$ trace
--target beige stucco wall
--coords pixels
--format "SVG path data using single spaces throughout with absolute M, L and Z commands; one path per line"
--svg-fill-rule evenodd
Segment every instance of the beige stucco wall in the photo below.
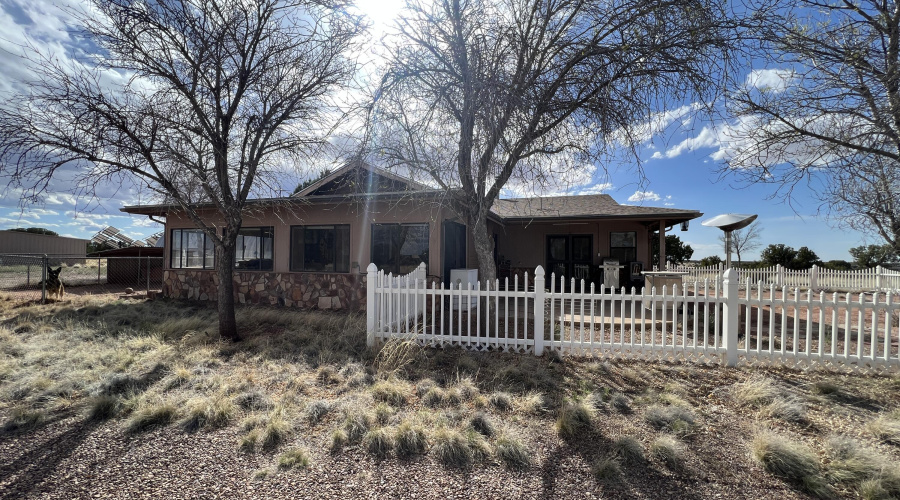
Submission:
M 429 252 L 428 275 L 440 276 L 440 239 L 441 221 L 448 216 L 445 209 L 429 201 L 417 200 L 375 201 L 368 204 L 356 203 L 304 204 L 283 205 L 249 210 L 244 215 L 244 227 L 273 226 L 275 230 L 273 254 L 274 262 L 274 272 L 289 272 L 290 260 L 290 225 L 315 225 L 350 224 L 351 274 L 364 274 L 370 261 L 371 248 L 369 234 L 373 223 L 429 223 Z M 169 248 L 171 229 L 196 227 L 187 216 L 169 213 L 166 223 L 166 265 L 169 269 Z M 210 211 L 209 219 L 221 225 L 221 218 Z
M 508 223 L 499 229 L 499 255 L 503 258 L 510 260 L 512 268 L 534 268 L 540 265 L 546 267 L 547 235 L 588 234 L 592 236 L 592 248 L 593 264 L 600 265 L 603 258 L 609 256 L 609 232 L 636 231 L 638 260 L 643 261 L 645 268 L 650 268 L 650 251 L 647 227 L 640 222 L 583 220 L 569 223 Z

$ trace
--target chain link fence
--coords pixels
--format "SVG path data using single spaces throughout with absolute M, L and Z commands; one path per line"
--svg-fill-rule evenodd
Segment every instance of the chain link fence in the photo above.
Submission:
M 59 279 L 64 286 L 65 295 L 110 294 L 125 294 L 128 288 L 137 293 L 161 289 L 163 274 L 163 258 L 158 256 L 124 257 L 91 257 L 68 255 L 47 255 L 43 256 L 0 254 L 0 293 L 9 296 L 15 300 L 30 301 L 46 301 L 48 297 L 47 283 L 53 286 L 52 280 L 46 280 L 47 270 L 60 269 Z

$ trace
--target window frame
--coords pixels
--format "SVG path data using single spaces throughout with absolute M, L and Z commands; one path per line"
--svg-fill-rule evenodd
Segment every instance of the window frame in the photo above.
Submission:
M 352 229 L 350 224 L 307 224 L 303 225 L 291 225 L 289 235 L 290 240 L 289 249 L 289 272 L 295 272 L 329 274 L 351 274 L 351 267 Z M 295 228 L 303 229 L 305 238 L 305 228 L 324 228 L 331 227 L 332 231 L 336 231 L 340 227 L 346 227 L 348 235 L 347 240 L 348 249 L 347 254 L 346 271 L 329 271 L 298 269 L 294 268 L 294 255 L 295 249 L 294 232 Z M 337 263 L 337 247 L 335 244 L 335 255 L 334 262 Z M 302 244 L 301 245 L 305 244 L 305 240 Z
M 235 253 L 234 270 L 240 272 L 274 272 L 275 252 L 275 226 L 250 226 L 246 227 L 242 226 L 239 230 L 238 236 L 242 236 L 240 231 L 256 229 L 260 231 L 258 236 L 262 243 L 264 231 L 269 230 L 271 233 L 272 246 L 271 267 L 266 269 L 259 268 L 255 269 L 249 268 L 238 268 L 238 253 L 237 242 L 235 242 Z M 261 256 L 257 259 L 261 262 L 266 258 Z M 264 247 L 260 253 L 264 255 Z
M 428 249 L 427 260 L 425 261 L 426 267 L 430 265 L 431 251 L 431 242 L 430 223 L 426 222 L 412 222 L 408 223 L 372 223 L 370 229 L 370 261 L 374 263 L 375 243 L 374 233 L 377 226 L 390 226 L 399 228 L 405 226 L 421 226 L 425 228 L 425 232 L 428 242 Z M 400 250 L 398 247 L 395 261 L 390 268 L 387 267 L 381 268 L 386 272 L 396 275 L 400 275 Z
M 637 250 L 638 246 L 637 235 L 637 231 L 609 231 L 609 256 L 613 258 L 613 249 L 633 249 L 634 258 L 631 260 L 626 260 L 619 263 L 620 265 L 624 265 L 629 262 L 634 262 L 638 261 L 638 255 Z M 629 246 L 625 247 L 621 246 L 613 247 L 613 234 L 632 234 L 633 236 L 634 246 Z
M 216 259 L 214 247 L 210 237 L 202 229 L 192 227 L 188 228 L 170 228 L 169 253 L 169 269 L 189 269 L 212 270 L 216 270 Z M 177 230 L 180 234 L 179 245 L 180 250 L 185 248 L 184 241 L 184 237 L 185 233 L 200 233 L 203 237 L 203 247 L 201 252 L 202 258 L 202 265 L 199 267 L 191 267 L 184 265 L 185 257 L 182 253 L 181 260 L 181 265 L 177 267 L 174 264 L 175 242 L 175 233 Z M 213 252 L 212 257 L 212 263 L 208 268 L 206 264 L 206 253 L 208 248 L 211 248 Z

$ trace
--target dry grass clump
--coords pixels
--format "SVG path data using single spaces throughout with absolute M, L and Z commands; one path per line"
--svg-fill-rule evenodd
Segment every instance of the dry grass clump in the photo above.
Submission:
M 376 357 L 374 363 L 375 372 L 386 377 L 395 375 L 417 360 L 422 356 L 423 347 L 413 340 L 407 339 L 392 338 L 383 344 Z
M 222 395 L 212 396 L 214 397 L 202 398 L 188 404 L 188 414 L 182 422 L 182 426 L 189 431 L 196 431 L 202 429 L 214 429 L 221 428 L 229 424 L 236 414 L 237 408 L 232 399 Z
M 415 388 L 415 392 L 418 398 L 422 398 L 433 388 L 437 387 L 437 383 L 433 379 L 425 378 L 416 383 Z
M 392 417 L 396 414 L 396 410 L 392 407 L 382 402 L 374 406 L 373 413 L 376 422 L 380 425 L 387 425 Z
M 2 428 L 4 432 L 10 433 L 15 432 L 21 432 L 33 429 L 42 423 L 45 418 L 44 412 L 38 409 L 15 407 L 12 411 L 9 417 L 4 423 Z
M 237 406 L 246 411 L 266 411 L 272 408 L 273 405 L 270 397 L 266 394 L 258 390 L 252 390 L 240 394 L 234 398 L 234 402 Z
M 280 455 L 278 459 L 278 469 L 308 468 L 310 461 L 309 454 L 303 448 L 292 448 Z
M 833 382 L 825 380 L 820 380 L 812 383 L 811 387 L 811 391 L 815 394 L 826 395 L 839 395 L 842 393 L 841 386 Z
M 429 407 L 436 408 L 442 406 L 447 398 L 446 391 L 436 386 L 430 388 L 422 397 L 422 403 Z
M 330 450 L 334 453 L 339 451 L 345 446 L 349 443 L 349 438 L 347 432 L 343 429 L 335 429 L 331 435 Z
M 470 420 L 470 425 L 472 429 L 487 437 L 491 437 L 496 433 L 495 427 L 488 415 L 483 412 L 476 412 Z
M 484 436 L 470 428 L 465 431 L 465 435 L 467 442 L 472 454 L 473 460 L 480 462 L 488 459 L 491 455 L 491 448 L 489 443 Z
M 443 428 L 437 431 L 433 436 L 434 444 L 432 448 L 437 459 L 443 464 L 451 467 L 462 468 L 468 467 L 473 462 L 473 453 L 469 445 L 468 439 L 461 432 L 451 429 Z
M 549 409 L 549 405 L 543 394 L 535 391 L 530 391 L 516 400 L 516 405 L 518 410 L 527 414 L 538 415 L 546 413 Z
M 401 406 L 407 403 L 410 388 L 408 383 L 395 378 L 390 379 L 380 381 L 371 387 L 371 392 L 374 399 L 380 401 L 396 406 Z
M 346 434 L 347 442 L 352 443 L 359 442 L 374 425 L 375 419 L 371 414 L 361 411 L 349 411 L 345 416 L 342 428 Z
M 459 395 L 462 401 L 470 401 L 479 396 L 480 392 L 477 386 L 470 377 L 464 377 L 457 382 L 451 389 L 455 390 Z
M 363 438 L 363 445 L 369 453 L 378 458 L 385 458 L 392 452 L 395 446 L 395 441 L 393 436 L 384 428 L 379 428 L 367 432 Z
M 818 457 L 807 446 L 782 436 L 777 435 L 771 432 L 758 432 L 751 443 L 752 456 L 769 472 L 793 484 L 797 487 L 815 496 L 822 498 L 832 497 L 832 490 L 823 477 Z
M 628 414 L 632 411 L 630 399 L 622 393 L 616 392 L 611 396 L 610 401 L 611 406 L 621 413 Z
M 685 445 L 673 436 L 669 435 L 664 435 L 655 439 L 650 446 L 650 451 L 652 455 L 667 465 L 670 469 L 677 470 L 683 470 L 685 462 Z
M 757 375 L 753 375 L 744 382 L 732 385 L 732 393 L 736 400 L 740 403 L 756 407 L 771 403 L 779 396 L 781 391 L 776 386 L 773 381 L 765 377 Z
M 841 436 L 834 436 L 828 439 L 828 445 L 830 460 L 827 465 L 825 475 L 830 481 L 848 486 L 855 489 L 861 498 L 900 498 L 900 469 L 888 458 L 856 440 Z
M 264 427 L 262 427 L 259 441 L 261 446 L 265 450 L 273 450 L 285 442 L 292 432 L 292 427 L 285 419 L 280 411 L 274 411 L 269 417 Z
M 595 410 L 583 402 L 568 402 L 561 407 L 556 422 L 556 430 L 561 438 L 568 440 L 585 437 L 585 434 L 591 431 L 592 427 L 592 421 Z
M 778 419 L 789 422 L 798 423 L 803 423 L 807 421 L 807 411 L 806 406 L 801 400 L 790 397 L 778 397 L 760 410 L 760 415 L 766 417 Z
M 343 376 L 331 365 L 327 365 L 319 368 L 316 374 L 316 378 L 318 382 L 324 385 L 337 385 L 343 382 L 344 380 Z
M 305 419 L 312 425 L 319 423 L 329 412 L 333 406 L 328 401 L 324 400 L 318 400 L 308 405 L 305 410 Z
M 627 462 L 634 463 L 642 463 L 645 459 L 642 445 L 638 440 L 630 436 L 621 436 L 613 444 L 616 455 L 620 457 Z
M 526 469 L 531 466 L 533 460 L 529 448 L 519 440 L 505 434 L 497 439 L 495 446 L 495 452 L 498 458 L 509 468 L 515 470 L 521 470 Z
M 513 410 L 513 398 L 509 393 L 500 391 L 501 392 L 495 392 L 489 395 L 488 400 L 493 407 L 499 411 L 505 412 Z
M 88 405 L 88 419 L 92 421 L 103 421 L 108 420 L 114 417 L 119 413 L 121 405 L 120 400 L 117 396 L 105 395 L 102 395 L 92 398 Z
M 163 401 L 161 402 L 145 401 L 134 411 L 127 425 L 127 430 L 132 433 L 138 433 L 143 432 L 170 424 L 177 418 L 178 412 L 176 406 L 172 403 Z
M 644 415 L 644 420 L 649 424 L 658 430 L 666 430 L 680 436 L 690 435 L 696 427 L 695 417 L 692 411 L 686 407 L 672 405 L 668 406 L 658 405 L 651 405 L 646 411 Z
M 403 421 L 397 428 L 395 436 L 395 442 L 397 455 L 402 458 L 422 454 L 426 452 L 428 444 L 426 432 L 421 426 L 415 425 L 408 421 Z
M 900 446 L 900 411 L 893 412 L 879 417 L 873 421 L 868 426 L 869 430 L 876 436 L 884 442 L 895 445 Z
M 622 477 L 621 465 L 618 459 L 614 457 L 604 457 L 594 461 L 591 467 L 591 473 L 598 482 L 611 483 L 616 483 L 620 481 Z

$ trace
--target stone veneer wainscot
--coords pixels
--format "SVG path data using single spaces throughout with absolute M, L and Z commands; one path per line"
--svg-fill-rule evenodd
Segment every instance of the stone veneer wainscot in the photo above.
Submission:
M 235 300 L 241 304 L 257 304 L 280 305 L 305 309 L 336 310 L 366 310 L 366 275 L 353 274 L 295 273 L 251 272 L 235 272 L 234 277 Z M 182 299 L 215 300 L 218 278 L 214 270 L 165 270 L 162 291 L 164 297 Z

